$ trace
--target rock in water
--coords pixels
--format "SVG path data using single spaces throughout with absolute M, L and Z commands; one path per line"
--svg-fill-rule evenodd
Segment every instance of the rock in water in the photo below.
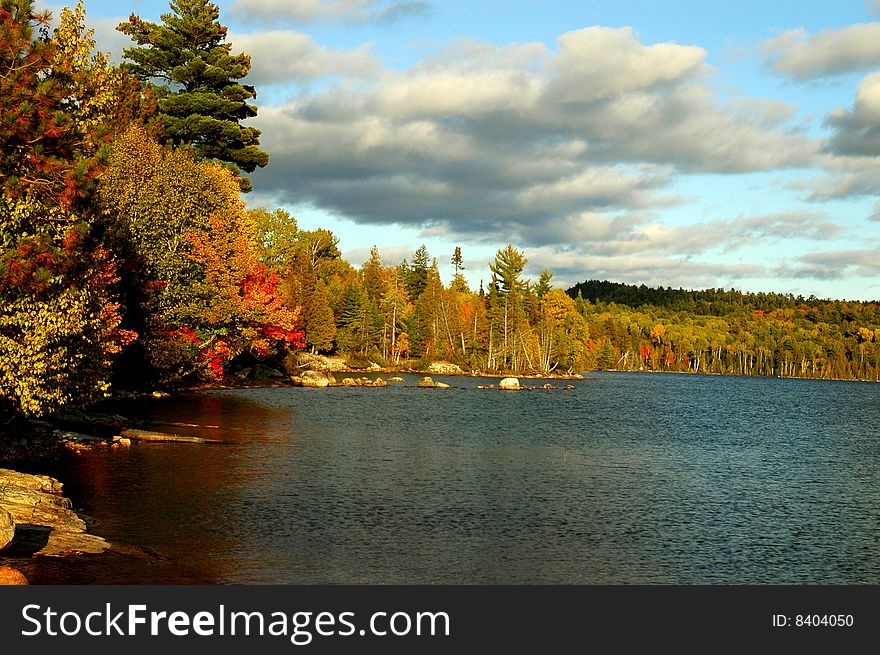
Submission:
M 13 540 L 15 529 L 15 522 L 11 514 L 0 506 L 0 552 Z
M 305 387 L 326 387 L 330 385 L 330 381 L 325 373 L 321 371 L 317 371 L 307 370 L 302 373 L 301 378 L 301 384 Z
M 422 388 L 435 388 L 435 384 L 431 377 L 425 376 L 417 383 L 417 387 Z
M 520 383 L 518 378 L 514 378 L 505 378 L 500 381 L 499 386 L 500 389 L 512 390 L 516 390 L 520 389 Z
M 8 566 L 0 566 L 0 585 L 14 586 L 21 586 L 29 584 L 25 575 L 16 569 Z

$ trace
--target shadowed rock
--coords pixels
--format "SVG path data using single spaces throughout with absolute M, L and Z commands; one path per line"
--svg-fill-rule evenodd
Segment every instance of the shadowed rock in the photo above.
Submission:
M 3 549 L 3 555 L 60 555 L 78 553 L 100 553 L 109 548 L 110 544 L 100 537 L 86 533 L 86 523 L 73 511 L 69 500 L 61 496 L 62 483 L 47 476 L 25 474 L 6 469 L 0 469 L 0 506 L 13 517 L 15 525 L 13 540 Z

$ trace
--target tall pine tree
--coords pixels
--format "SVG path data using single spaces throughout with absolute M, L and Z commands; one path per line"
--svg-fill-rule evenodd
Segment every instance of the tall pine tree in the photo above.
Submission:
M 268 154 L 259 149 L 260 130 L 240 125 L 241 121 L 257 116 L 257 108 L 247 102 L 256 97 L 255 88 L 237 82 L 247 76 L 250 66 L 250 57 L 245 54 L 231 55 L 231 46 L 224 42 L 228 30 L 219 23 L 219 7 L 208 0 L 171 0 L 170 7 L 173 13 L 163 14 L 161 24 L 152 23 L 132 14 L 127 22 L 116 28 L 131 37 L 138 46 L 124 50 L 125 57 L 131 61 L 131 69 L 143 79 L 156 84 L 159 113 L 163 119 L 166 138 L 173 143 L 191 145 L 198 156 L 217 160 L 228 166 L 237 176 L 243 170 L 249 173 L 268 164 Z M 240 182 L 243 191 L 252 190 L 251 181 L 241 175 Z

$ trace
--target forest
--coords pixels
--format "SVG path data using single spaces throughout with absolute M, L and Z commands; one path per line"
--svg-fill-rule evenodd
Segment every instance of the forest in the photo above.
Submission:
M 303 352 L 341 356 L 353 369 L 371 364 L 418 371 L 434 361 L 452 362 L 466 371 L 530 374 L 571 373 L 590 369 L 653 370 L 878 380 L 880 317 L 876 304 L 796 298 L 773 294 L 658 289 L 592 281 L 564 290 L 554 287 L 550 270 L 527 280 L 525 254 L 510 244 L 497 252 L 479 289 L 468 288 L 461 248 L 440 255 L 455 271 L 450 284 L 442 283 L 437 259 L 421 245 L 407 261 L 384 262 L 377 247 L 359 268 L 343 259 L 337 237 L 326 229 L 303 230 L 284 208 L 249 207 L 244 199 L 252 187 L 248 174 L 269 164 L 258 130 L 241 123 L 257 115 L 256 89 L 243 83 L 251 64 L 247 54 L 232 54 L 217 6 L 206 0 L 174 0 L 159 24 L 133 16 L 116 28 L 133 40 L 121 66 L 97 50 L 81 3 L 61 11 L 57 27 L 28 0 L 0 0 L 0 381 L 0 415 L 41 416 L 106 398 L 113 388 L 178 388 L 221 381 L 258 363 L 290 374 Z
M 710 289 L 701 291 L 628 285 L 590 279 L 567 289 L 589 321 L 595 368 L 630 370 L 655 370 L 790 377 L 878 380 L 880 356 L 880 307 L 879 303 L 806 298 L 774 293 L 744 293 L 734 290 Z

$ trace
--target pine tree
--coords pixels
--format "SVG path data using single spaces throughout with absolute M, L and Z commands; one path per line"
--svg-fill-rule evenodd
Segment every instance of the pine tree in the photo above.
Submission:
M 255 88 L 237 82 L 247 76 L 250 66 L 250 57 L 245 54 L 231 55 L 231 45 L 224 43 L 228 29 L 219 23 L 219 7 L 208 0 L 171 0 L 170 7 L 173 13 L 163 14 L 161 24 L 152 23 L 132 14 L 127 22 L 116 28 L 131 37 L 138 46 L 124 50 L 125 57 L 131 61 L 131 69 L 144 80 L 157 82 L 158 109 L 163 121 L 166 138 L 173 144 L 190 144 L 198 156 L 222 161 L 238 176 L 241 170 L 251 172 L 268 164 L 268 155 L 259 149 L 260 129 L 241 126 L 241 121 L 257 116 L 257 108 L 247 102 L 256 97 Z M 250 192 L 252 185 L 247 177 L 239 177 L 242 190 Z
M 427 286 L 430 257 L 426 246 L 423 243 L 415 252 L 412 259 L 406 279 L 407 293 L 413 301 L 417 301 Z
M 309 301 L 304 308 L 305 337 L 308 345 L 314 352 L 331 350 L 336 336 L 336 328 L 334 316 L 329 304 L 327 285 L 320 279 L 309 297 Z

